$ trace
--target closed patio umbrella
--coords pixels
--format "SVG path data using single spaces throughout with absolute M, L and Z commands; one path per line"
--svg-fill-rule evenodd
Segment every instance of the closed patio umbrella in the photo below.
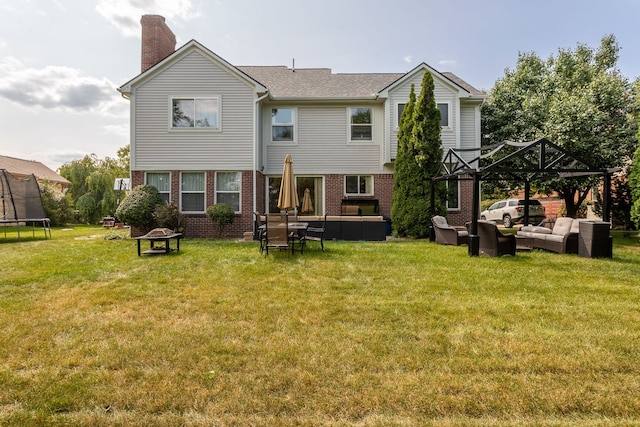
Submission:
M 303 214 L 307 214 L 313 211 L 313 206 L 310 193 L 310 189 L 306 188 L 304 192 L 301 211 Z
M 292 164 L 292 157 L 288 153 L 285 159 L 279 195 L 278 204 L 279 209 L 287 211 L 295 208 L 299 205 L 298 201 L 296 185 Z

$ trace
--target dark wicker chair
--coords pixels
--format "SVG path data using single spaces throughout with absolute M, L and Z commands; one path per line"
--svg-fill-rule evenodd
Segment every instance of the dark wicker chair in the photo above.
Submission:
M 305 243 L 308 241 L 314 241 L 319 242 L 321 247 L 322 251 L 324 251 L 324 234 L 326 226 L 327 214 L 325 214 L 323 223 L 321 227 L 308 227 L 302 239 Z
M 455 245 L 468 244 L 468 232 L 465 227 L 455 226 L 450 226 L 447 222 L 446 218 L 442 216 L 437 215 L 431 218 L 435 233 L 435 239 L 436 243 L 446 245 Z
M 498 229 L 496 224 L 491 221 L 485 221 L 479 220 L 477 224 L 478 228 L 479 244 L 479 250 L 481 254 L 486 254 L 490 256 L 515 255 L 516 253 L 516 238 L 514 234 L 502 234 Z
M 258 211 L 254 211 L 255 221 L 255 235 L 259 242 L 260 253 L 264 252 L 264 248 L 266 243 L 266 229 L 261 227 L 262 225 L 261 215 Z
M 291 249 L 293 254 L 293 247 L 290 234 L 288 230 L 287 214 L 268 214 L 267 216 L 265 232 L 265 241 L 264 248 L 268 257 L 269 248 L 284 249 Z

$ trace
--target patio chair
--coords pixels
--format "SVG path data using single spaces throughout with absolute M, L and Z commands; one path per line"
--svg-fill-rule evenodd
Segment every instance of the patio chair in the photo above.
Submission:
M 442 216 L 437 215 L 431 218 L 435 233 L 435 239 L 436 243 L 446 245 L 455 245 L 468 244 L 468 232 L 465 227 L 455 226 L 448 225 L 446 218 Z
M 287 214 L 269 214 L 265 217 L 267 218 L 265 225 L 265 242 L 264 247 L 267 257 L 270 248 L 287 249 L 291 248 L 293 254 L 293 248 L 291 236 L 288 230 Z
M 499 231 L 494 221 L 488 221 L 478 220 L 477 227 L 478 227 L 479 245 L 479 252 L 491 256 L 514 255 L 516 254 L 516 238 L 514 234 L 504 234 Z
M 319 242 L 321 247 L 322 251 L 324 251 L 324 234 L 326 226 L 327 214 L 325 213 L 323 222 L 321 227 L 307 227 L 305 235 L 301 238 L 305 241 L 314 241 Z
M 264 252 L 264 246 L 266 242 L 266 229 L 262 225 L 261 215 L 258 211 L 254 211 L 255 221 L 255 229 L 254 236 L 258 239 L 259 243 L 260 253 Z

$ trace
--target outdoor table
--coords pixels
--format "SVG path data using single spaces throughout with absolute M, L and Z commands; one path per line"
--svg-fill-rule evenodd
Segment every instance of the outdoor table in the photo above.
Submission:
M 182 233 L 177 233 L 167 229 L 154 229 L 145 235 L 134 238 L 137 240 L 137 252 L 139 257 L 142 254 L 168 254 L 173 251 L 180 251 L 180 240 L 182 237 Z M 143 252 L 141 252 L 141 240 L 146 240 L 150 242 L 150 249 Z M 170 240 L 175 238 L 177 247 L 174 249 L 170 247 Z M 164 242 L 164 246 L 155 246 L 155 242 Z

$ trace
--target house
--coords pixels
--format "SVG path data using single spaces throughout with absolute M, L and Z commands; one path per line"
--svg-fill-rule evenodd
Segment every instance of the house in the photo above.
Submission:
M 236 221 L 228 229 L 229 236 L 239 236 L 253 227 L 253 211 L 276 212 L 278 192 L 285 155 L 292 154 L 300 201 L 306 189 L 310 190 L 314 214 L 340 215 L 344 206 L 358 204 L 362 214 L 390 215 L 393 187 L 393 174 L 397 143 L 398 120 L 413 84 L 419 94 L 423 73 L 428 72 L 434 76 L 436 102 L 442 113 L 442 141 L 445 148 L 480 147 L 480 108 L 485 95 L 451 73 L 441 73 L 423 63 L 406 73 L 335 74 L 329 69 L 310 69 L 281 66 L 234 66 L 193 39 L 175 50 L 175 37 L 160 15 L 142 16 L 142 72 L 118 89 L 131 103 L 131 187 L 143 184 L 155 185 L 165 200 L 178 206 L 187 218 L 186 234 L 202 237 L 214 235 L 213 225 L 204 212 L 209 205 L 223 202 L 232 205 L 237 213 Z M 471 218 L 470 197 L 460 196 L 466 188 L 458 188 L 450 202 L 450 222 L 455 223 Z
M 62 191 L 66 188 L 71 186 L 72 183 L 40 162 L 31 160 L 27 160 L 6 156 L 0 155 L 0 169 L 5 169 L 14 176 L 20 178 L 25 178 L 33 174 L 41 185 L 45 183 L 49 185 L 54 189 L 58 191 Z

